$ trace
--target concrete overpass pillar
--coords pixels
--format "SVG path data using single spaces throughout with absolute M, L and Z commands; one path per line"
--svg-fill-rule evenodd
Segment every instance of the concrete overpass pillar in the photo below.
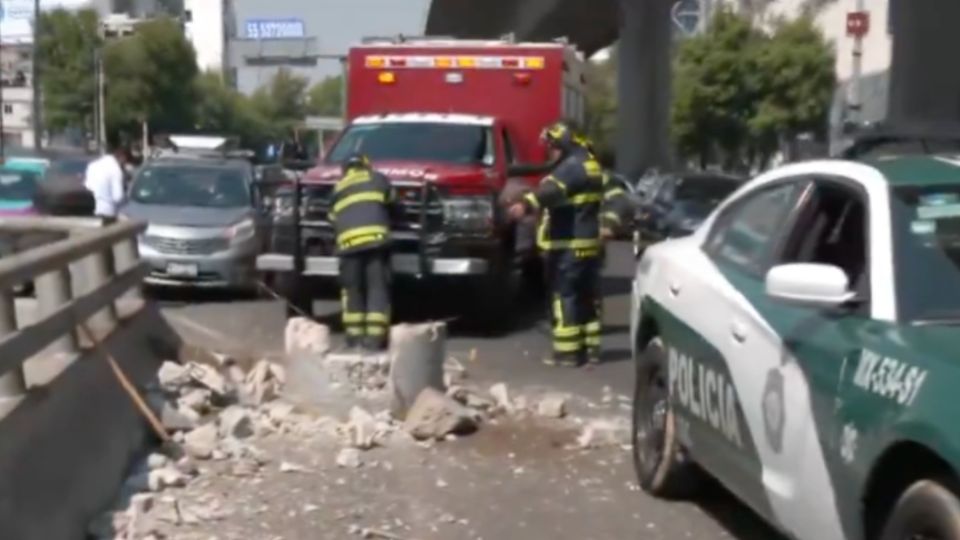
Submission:
M 616 167 L 618 172 L 633 177 L 641 174 L 650 167 L 667 168 L 670 164 L 669 124 L 671 96 L 671 63 L 672 23 L 670 15 L 671 2 L 667 0 L 618 0 L 620 5 L 620 17 L 618 55 L 618 117 L 616 147 Z
M 893 44 L 888 117 L 895 120 L 909 119 L 943 121 L 960 121 L 960 70 L 956 69 L 951 61 L 960 47 L 960 34 L 957 30 L 957 25 L 960 21 L 960 3 L 956 0 L 892 0 L 890 13 L 893 35 Z

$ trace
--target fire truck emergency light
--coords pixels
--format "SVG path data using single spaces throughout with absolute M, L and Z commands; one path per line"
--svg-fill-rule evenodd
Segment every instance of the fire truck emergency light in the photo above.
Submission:
M 396 81 L 395 73 L 387 71 L 388 72 L 382 72 L 378 74 L 378 81 L 382 84 L 394 84 Z
M 532 80 L 531 73 L 521 72 L 513 74 L 514 82 L 518 85 L 522 86 L 526 86 L 530 84 Z
M 449 72 L 445 74 L 445 81 L 450 84 L 459 84 L 463 82 L 463 74 L 460 72 Z

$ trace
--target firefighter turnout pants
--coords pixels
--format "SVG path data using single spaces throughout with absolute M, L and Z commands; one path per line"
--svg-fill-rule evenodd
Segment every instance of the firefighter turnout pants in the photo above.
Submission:
M 551 310 L 553 349 L 553 361 L 564 364 L 581 363 L 585 360 L 598 361 L 600 357 L 601 339 L 601 314 L 600 275 L 602 263 L 598 250 L 569 250 L 548 251 L 546 260 L 548 278 L 551 290 Z
M 386 348 L 390 323 L 390 258 L 387 249 L 373 249 L 340 256 L 340 274 L 342 309 L 342 321 L 349 345 L 363 345 L 370 348 L 381 349 Z

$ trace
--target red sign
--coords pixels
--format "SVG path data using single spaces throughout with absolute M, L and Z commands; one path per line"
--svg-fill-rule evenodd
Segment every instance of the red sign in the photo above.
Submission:
M 870 26 L 870 17 L 869 12 L 863 11 L 857 11 L 847 13 L 846 25 L 847 35 L 850 36 L 860 38 L 864 36 L 869 32 Z

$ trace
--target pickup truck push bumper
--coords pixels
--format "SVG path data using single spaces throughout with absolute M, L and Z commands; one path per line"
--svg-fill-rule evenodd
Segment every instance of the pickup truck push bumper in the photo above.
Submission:
M 420 276 L 424 274 L 437 275 L 462 276 L 485 275 L 489 269 L 489 262 L 483 259 L 475 258 L 432 258 L 425 261 L 426 265 L 422 264 L 421 256 L 415 254 L 400 253 L 392 255 L 392 268 L 396 274 Z M 339 259 L 334 256 L 305 256 L 303 275 L 308 276 L 339 276 Z M 294 256 L 267 252 L 257 257 L 257 270 L 263 272 L 294 272 Z

